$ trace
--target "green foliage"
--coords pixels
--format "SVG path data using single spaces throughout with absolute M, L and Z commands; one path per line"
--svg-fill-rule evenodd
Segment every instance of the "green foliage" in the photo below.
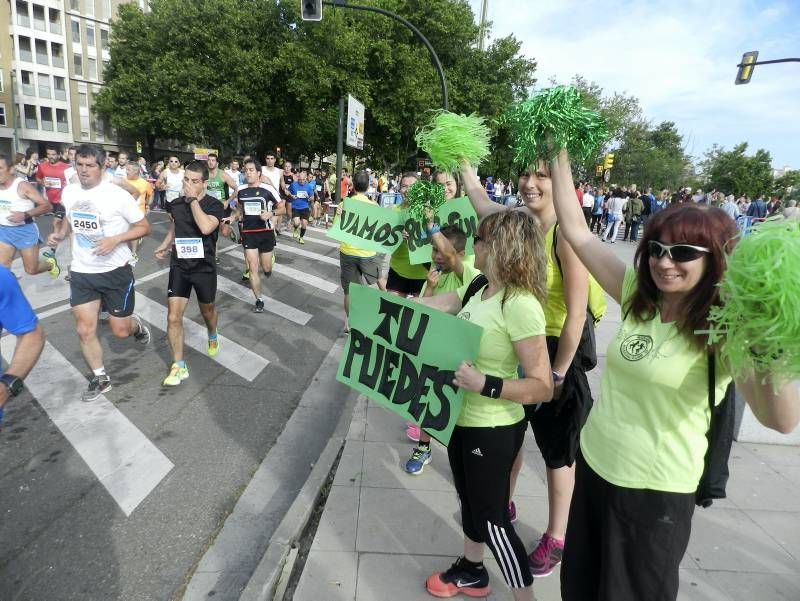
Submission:
M 735 195 L 747 195 L 754 198 L 768 194 L 772 190 L 773 182 L 770 153 L 762 149 L 757 150 L 755 154 L 751 156 L 746 155 L 748 144 L 744 142 L 735 146 L 732 150 L 728 151 L 715 144 L 705 155 L 701 165 L 706 181 L 706 187 Z
M 613 171 L 613 180 L 622 184 L 635 183 L 642 189 L 651 187 L 655 190 L 666 188 L 674 190 L 685 184 L 685 178 L 689 160 L 683 149 L 682 138 L 673 122 L 662 122 L 653 128 L 649 123 L 642 121 L 624 130 L 619 148 L 615 152 L 615 167 Z
M 425 47 L 403 25 L 383 15 L 326 6 L 322 23 L 301 22 L 298 3 L 272 0 L 216 0 L 212 3 L 189 0 L 151 0 L 152 12 L 144 14 L 133 4 L 122 5 L 111 35 L 111 61 L 106 74 L 106 85 L 96 101 L 96 111 L 124 135 L 151 140 L 158 138 L 220 146 L 224 153 L 281 147 L 290 158 L 331 154 L 335 149 L 338 100 L 350 92 L 366 105 L 366 146 L 361 154 L 372 163 L 398 169 L 414 163 L 417 152 L 414 131 L 430 120 L 430 110 L 441 108 L 440 82 Z M 448 79 L 451 111 L 462 113 L 478 113 L 492 122 L 510 102 L 522 98 L 534 81 L 535 62 L 520 56 L 520 43 L 512 37 L 498 39 L 483 53 L 477 49 L 478 29 L 467 0 L 377 0 L 369 3 L 396 12 L 417 26 L 436 49 Z
M 787 199 L 800 200 L 800 171 L 790 171 L 779 177 L 774 180 L 772 195 L 778 196 Z

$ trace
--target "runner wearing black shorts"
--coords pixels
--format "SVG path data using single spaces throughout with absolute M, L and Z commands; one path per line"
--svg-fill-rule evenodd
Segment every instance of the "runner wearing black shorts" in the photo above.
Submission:
M 184 357 L 183 343 L 184 339 L 183 318 L 192 289 L 196 293 L 199 307 L 208 331 L 207 354 L 213 357 L 220 351 L 217 328 L 218 316 L 214 305 L 217 285 L 217 274 L 215 257 L 219 226 L 224 214 L 224 206 L 216 197 L 207 194 L 208 170 L 201 162 L 194 161 L 184 168 L 183 194 L 166 207 L 172 220 L 165 239 L 155 251 L 156 258 L 163 259 L 171 247 L 170 269 L 168 287 L 168 323 L 167 332 L 173 358 L 169 373 L 161 384 L 175 387 L 190 376 Z
M 276 216 L 283 215 L 285 210 L 283 201 L 279 201 L 266 186 L 261 184 L 261 165 L 254 159 L 246 159 L 243 165 L 246 184 L 237 189 L 237 200 L 236 217 L 239 221 L 251 288 L 256 298 L 254 312 L 261 313 L 264 309 L 264 301 L 261 288 L 260 267 L 266 277 L 270 277 L 274 260 L 273 252 L 276 242 L 273 220 Z

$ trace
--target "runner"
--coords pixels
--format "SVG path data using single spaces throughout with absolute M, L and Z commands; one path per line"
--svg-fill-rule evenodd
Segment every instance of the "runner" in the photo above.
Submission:
M 62 192 L 67 183 L 67 177 L 65 173 L 70 166 L 60 160 L 60 148 L 55 144 L 47 143 L 46 148 L 46 161 L 39 163 L 35 173 L 37 183 L 44 188 L 47 199 L 52 206 L 53 217 L 52 230 L 54 233 L 59 226 L 64 216 L 64 208 L 61 202 Z
M 292 170 L 292 163 L 286 160 L 283 165 L 283 170 L 281 174 L 281 193 L 280 197 L 284 202 L 286 212 L 285 217 L 282 217 L 278 220 L 280 225 L 278 229 L 283 230 L 287 229 L 289 225 L 293 220 L 291 197 L 289 187 L 295 180 L 295 176 Z
M 321 169 L 317 169 L 315 176 L 315 194 L 314 203 L 312 207 L 312 218 L 315 226 L 319 226 L 323 211 L 324 204 L 329 198 L 327 183 L 327 175 L 325 171 Z
M 136 200 L 140 210 L 146 216 L 148 212 L 150 199 L 152 198 L 153 190 L 149 182 L 140 175 L 141 172 L 138 163 L 128 162 L 126 157 L 126 164 L 125 168 L 126 174 L 126 182 L 137 190 Z M 131 265 L 135 265 L 138 261 L 138 252 L 142 238 L 130 241 L 132 254 Z
M 120 151 L 117 156 L 117 164 L 114 175 L 119 178 L 127 178 L 127 166 L 129 163 L 129 157 L 128 153 L 124 151 Z
M 83 355 L 92 372 L 88 387 L 81 397 L 83 401 L 93 401 L 113 387 L 103 365 L 102 348 L 96 334 L 98 315 L 102 302 L 110 313 L 109 322 L 113 334 L 120 338 L 134 337 L 139 343 L 146 344 L 150 341 L 150 332 L 137 315 L 133 314 L 135 297 L 133 272 L 130 264 L 131 252 L 126 242 L 143 237 L 150 232 L 149 223 L 132 197 L 117 186 L 103 181 L 104 150 L 97 145 L 83 144 L 77 150 L 76 164 L 80 183 L 68 186 L 62 199 L 68 217 L 48 239 L 48 244 L 54 247 L 64 239 L 68 231 L 72 232 L 72 256 L 70 290 L 70 300 Z
M 47 272 L 55 279 L 60 275 L 60 268 L 54 254 L 43 261 L 39 259 L 40 233 L 33 218 L 51 212 L 51 204 L 36 190 L 35 186 L 12 174 L 10 157 L 0 153 L 0 263 L 10 269 L 15 255 L 18 251 L 22 259 L 25 272 L 31 275 Z
M 0 363 L 0 429 L 3 421 L 4 410 L 8 402 L 24 390 L 24 379 L 35 365 L 43 349 L 45 340 L 43 329 L 12 272 L 4 266 L 0 266 L 0 334 L 5 330 L 16 337 L 14 353 L 4 372 Z M 6 165 L 5 169 L 9 171 L 10 163 L 5 156 Z
M 293 236 L 301 245 L 305 244 L 304 238 L 308 225 L 310 214 L 310 208 L 309 201 L 314 199 L 316 185 L 312 182 L 307 181 L 307 172 L 303 170 L 298 173 L 298 179 L 288 185 L 288 191 L 291 198 L 292 211 L 293 215 L 292 223 L 293 229 Z
M 223 204 L 224 214 L 227 217 L 231 215 L 232 209 L 229 204 L 239 186 L 239 184 L 227 173 L 219 168 L 217 155 L 211 152 L 208 156 L 207 167 L 208 172 L 207 189 L 207 194 L 215 198 Z M 229 237 L 233 234 L 231 224 L 223 222 L 220 226 L 220 232 L 224 236 Z M 218 265 L 219 260 L 215 253 L 214 259 Z M 235 233 L 231 239 L 236 242 Z
M 165 192 L 165 205 L 171 202 L 181 195 L 183 186 L 183 170 L 180 165 L 178 157 L 173 155 L 169 157 L 168 167 L 161 172 L 156 183 L 156 187 Z
M 264 309 L 259 265 L 267 278 L 271 277 L 274 260 L 273 252 L 276 236 L 273 220 L 276 216 L 284 214 L 284 202 L 276 199 L 266 185 L 261 185 L 261 165 L 254 159 L 246 159 L 243 164 L 246 184 L 238 188 L 237 195 L 237 204 L 234 214 L 228 220 L 239 219 L 245 258 L 248 269 L 248 277 L 255 299 L 254 313 L 262 313 Z
M 431 212 L 428 216 L 427 232 L 432 241 L 432 265 L 419 297 L 426 298 L 458 290 L 465 283 L 470 283 L 480 272 L 474 267 L 474 255 L 465 256 L 466 234 L 456 226 L 447 226 L 441 229 L 433 221 Z M 421 474 L 425 465 L 431 462 L 432 455 L 430 443 L 432 437 L 416 426 L 415 436 L 418 443 L 405 465 L 405 472 L 414 475 Z
M 214 306 L 217 284 L 217 272 L 215 258 L 219 224 L 224 216 L 224 208 L 217 198 L 206 193 L 206 187 L 209 175 L 207 168 L 201 162 L 195 161 L 185 167 L 183 195 L 168 205 L 167 210 L 172 220 L 165 238 L 154 253 L 157 259 L 164 259 L 168 250 L 172 247 L 168 288 L 168 325 L 167 332 L 173 359 L 169 374 L 161 383 L 165 386 L 176 386 L 189 377 L 189 371 L 184 358 L 184 340 L 183 317 L 193 288 L 196 292 L 199 307 L 208 331 L 207 354 L 213 358 L 219 351 L 217 324 L 218 316 Z
M 280 198 L 282 177 L 282 170 L 275 166 L 276 162 L 276 158 L 275 154 L 271 152 L 266 152 L 264 158 L 265 163 L 261 170 L 262 177 L 261 179 L 262 183 L 266 184 L 268 188 L 276 198 Z M 245 162 L 249 157 L 245 157 Z
M 425 588 L 436 597 L 451 597 L 461 593 L 474 597 L 484 597 L 490 594 L 489 575 L 483 563 L 485 545 L 489 546 L 516 601 L 533 601 L 532 577 L 524 546 L 511 523 L 507 510 L 511 469 L 523 442 L 527 425 L 523 406 L 548 401 L 553 395 L 553 385 L 545 340 L 545 320 L 542 306 L 546 293 L 546 262 L 542 232 L 534 218 L 524 213 L 508 211 L 483 218 L 474 239 L 475 266 L 485 274 L 488 283 L 468 298 L 464 298 L 471 283 L 466 283 L 457 291 L 423 299 L 424 304 L 454 314 L 484 328 L 475 365 L 464 362 L 456 372 L 453 383 L 465 391 L 462 408 L 448 446 L 448 456 L 461 508 L 461 520 L 464 537 L 464 552 L 448 570 L 430 575 Z M 517 376 L 520 365 L 525 376 Z

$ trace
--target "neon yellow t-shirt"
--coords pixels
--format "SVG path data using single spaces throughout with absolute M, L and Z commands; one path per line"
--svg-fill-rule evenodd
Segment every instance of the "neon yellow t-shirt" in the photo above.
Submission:
M 545 249 L 547 258 L 546 279 L 547 296 L 543 308 L 546 321 L 546 335 L 560 337 L 567 315 L 563 278 L 556 262 L 553 257 L 553 242 L 556 223 L 545 234 Z
M 410 265 L 409 249 L 406 241 L 404 240 L 391 255 L 390 264 L 391 269 L 401 276 L 408 279 L 415 280 L 425 280 L 427 277 L 428 269 L 424 264 Z
M 483 327 L 479 351 L 475 366 L 479 371 L 506 379 L 518 379 L 517 370 L 519 363 L 513 343 L 534 336 L 545 335 L 544 313 L 538 300 L 531 293 L 523 292 L 510 295 L 502 307 L 503 289 L 485 301 L 481 299 L 482 291 L 477 292 L 461 310 L 457 316 Z M 512 425 L 525 418 L 522 404 L 502 399 L 492 399 L 473 392 L 465 392 L 462 409 L 456 425 L 468 427 L 491 427 Z M 462 299 L 471 280 L 465 280 L 462 287 L 456 291 Z
M 434 296 L 448 292 L 456 291 L 465 284 L 469 284 L 480 272 L 474 265 L 474 255 L 469 255 L 462 258 L 463 271 L 460 278 L 454 271 L 446 273 L 440 273 L 438 280 L 437 285 L 433 293 Z M 419 295 L 423 297 L 428 285 L 427 279 Z
M 346 243 L 342 242 L 339 249 L 342 254 L 359 257 L 372 257 L 376 255 L 375 251 L 361 249 Z M 374 204 L 369 198 L 362 194 L 356 194 L 349 199 L 354 200 Z
M 581 434 L 581 450 L 585 459 L 594 471 L 610 483 L 623 487 L 681 493 L 694 493 L 702 475 L 710 416 L 708 404 L 708 361 L 706 353 L 693 347 L 687 339 L 679 334 L 674 323 L 661 323 L 660 314 L 648 322 L 638 323 L 631 315 L 625 319 L 607 351 L 607 363 L 602 378 L 600 399 L 596 400 Z M 716 364 L 716 403 L 721 401 L 731 377 L 723 363 L 718 360 Z M 623 305 L 636 289 L 636 271 L 630 266 L 626 271 L 623 286 Z

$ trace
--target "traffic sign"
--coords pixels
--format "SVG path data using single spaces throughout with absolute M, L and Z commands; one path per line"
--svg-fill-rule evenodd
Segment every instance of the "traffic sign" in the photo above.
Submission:
M 611 171 L 610 169 L 606 169 L 603 175 L 603 179 L 605 183 L 609 183 L 611 178 Z

